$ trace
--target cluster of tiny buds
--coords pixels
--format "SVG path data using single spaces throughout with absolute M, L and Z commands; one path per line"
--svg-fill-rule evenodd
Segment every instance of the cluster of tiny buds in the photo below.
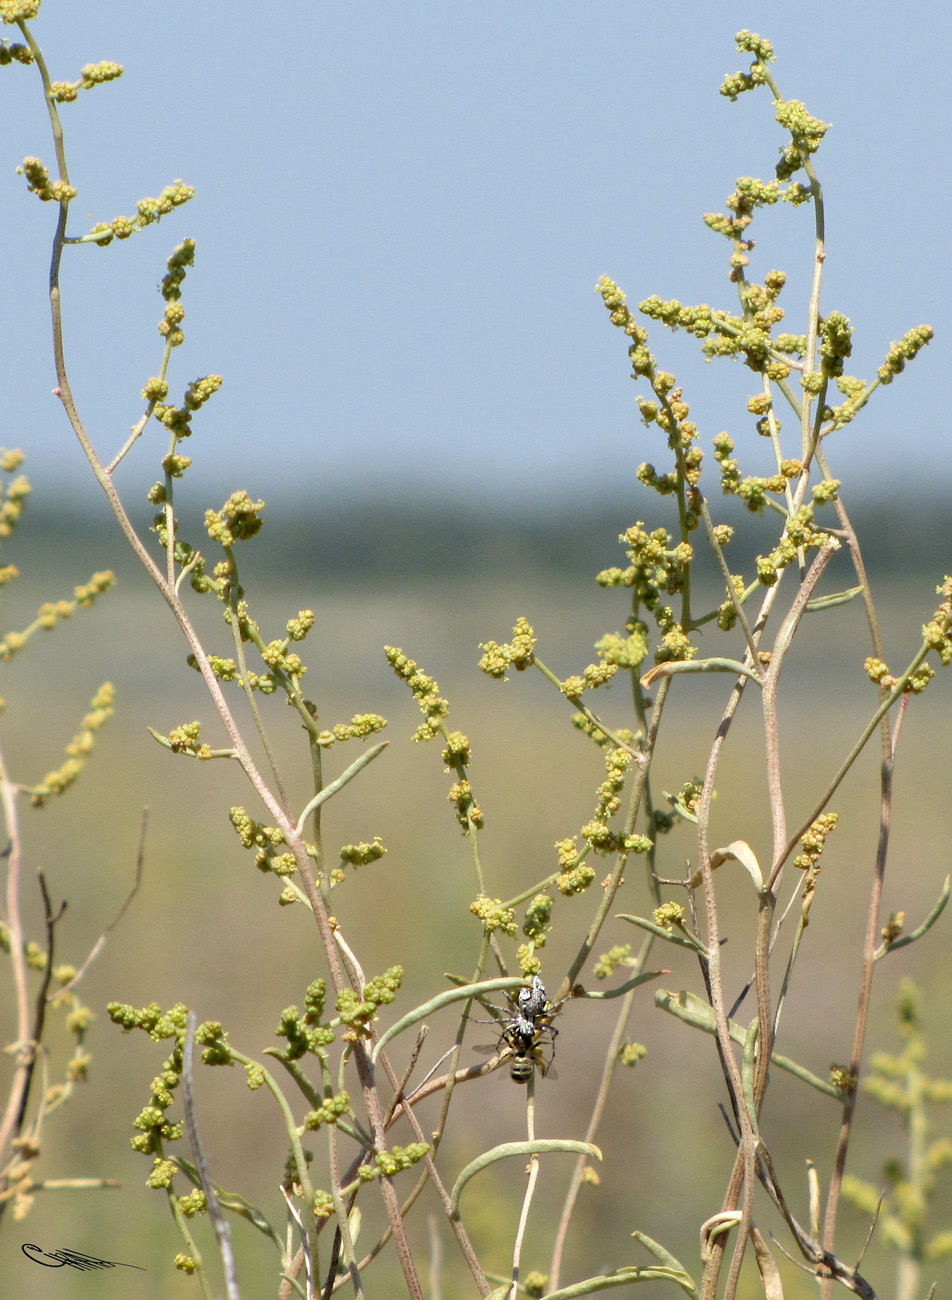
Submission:
M 520 615 L 513 628 L 511 642 L 501 644 L 494 641 L 479 644 L 483 654 L 478 665 L 479 669 L 490 677 L 505 680 L 508 669 L 512 667 L 521 672 L 533 664 L 536 639 L 534 630 L 524 617 Z
M 593 868 L 582 860 L 573 867 L 566 871 L 561 872 L 556 883 L 559 891 L 563 896 L 567 897 L 584 892 L 593 882 L 596 874 Z
M 665 620 L 665 624 L 661 642 L 655 653 L 655 660 L 659 663 L 665 662 L 686 661 L 693 659 L 697 653 L 697 647 L 691 643 L 688 635 L 678 623 Z
M 619 664 L 606 661 L 601 661 L 586 667 L 581 675 L 573 675 L 563 681 L 560 687 L 563 694 L 570 700 L 577 701 L 586 689 L 595 689 L 611 681 L 618 670 Z
M 630 623 L 627 636 L 622 636 L 616 633 L 607 633 L 594 645 L 601 660 L 618 668 L 634 671 L 640 666 L 646 656 L 648 647 L 646 626 L 639 621 L 635 620 Z
M 317 737 L 317 743 L 328 749 L 336 743 L 356 738 L 363 739 L 384 729 L 388 723 L 381 715 L 373 714 L 353 715 L 350 724 L 337 723 L 330 729 L 322 730 Z
M 309 986 L 305 996 L 305 1008 L 303 1016 L 296 1005 L 284 1009 L 274 1034 L 287 1040 L 287 1047 L 281 1051 L 281 1059 L 287 1062 L 301 1059 L 308 1052 L 323 1058 L 326 1054 L 323 1050 L 333 1043 L 335 1036 L 333 1028 L 321 1024 L 326 994 L 326 985 L 319 978 Z
M 76 197 L 77 190 L 67 182 L 60 179 L 52 180 L 47 169 L 40 159 L 31 156 L 26 158 L 17 170 L 27 179 L 29 190 L 35 193 L 42 202 L 52 201 L 67 203 Z
M 769 40 L 745 29 L 737 33 L 735 39 L 739 52 L 752 54 L 754 60 L 749 73 L 738 73 L 726 76 L 719 93 L 734 101 L 740 94 L 766 82 L 766 64 L 774 60 L 773 48 Z
M 278 828 L 262 824 L 252 819 L 243 807 L 237 806 L 230 809 L 229 818 L 244 848 L 256 850 L 255 863 L 259 870 L 266 872 L 270 871 L 281 877 L 287 877 L 296 871 L 296 861 L 292 852 L 277 852 L 286 842 L 283 832 Z
M 320 1106 L 308 1112 L 302 1125 L 298 1130 L 299 1136 L 308 1131 L 316 1131 L 324 1125 L 336 1125 L 338 1120 L 350 1112 L 350 1101 L 348 1092 L 344 1090 L 339 1094 L 326 1097 Z
M 374 1155 L 374 1165 L 362 1164 L 357 1171 L 357 1182 L 365 1183 L 381 1176 L 389 1178 L 421 1161 L 430 1151 L 430 1145 L 425 1142 L 413 1142 L 402 1148 L 395 1145 L 391 1150 L 379 1152 Z
M 70 601 L 45 602 L 41 605 L 36 618 L 30 626 L 21 632 L 10 632 L 0 642 L 0 659 L 9 660 L 27 644 L 34 632 L 51 630 L 60 622 L 71 617 L 77 608 L 89 608 L 97 598 L 115 585 L 115 576 L 110 570 L 94 573 L 89 581 L 74 588 L 74 599 Z M 8 566 L 0 572 L 0 585 L 4 585 L 20 575 L 14 566 Z M 13 523 L 8 519 L 8 526 L 12 529 Z M 2 521 L 0 523 L 0 535 L 2 535 Z M 0 521 L 4 519 L 0 509 Z
M 530 978 L 541 971 L 541 964 L 538 958 L 534 956 L 535 946 L 544 946 L 541 944 L 537 945 L 533 942 L 517 946 L 516 957 L 521 974 Z
M 813 526 L 813 505 L 804 505 L 786 520 L 783 536 L 777 546 L 769 555 L 756 557 L 758 581 L 766 587 L 776 583 L 782 570 L 797 559 L 800 551 L 819 548 L 828 540 L 828 534 Z M 834 500 L 838 481 L 830 481 L 825 492 L 820 495 Z
M 446 746 L 442 753 L 443 762 L 448 770 L 453 769 L 457 770 L 469 764 L 472 758 L 471 744 L 467 736 L 463 732 L 453 731 L 446 738 Z
M 201 724 L 198 720 L 178 726 L 171 730 L 168 737 L 169 745 L 173 752 L 186 754 L 201 759 L 210 759 L 212 755 L 211 747 L 200 741 Z
M 943 583 L 936 589 L 942 600 L 935 612 L 931 621 L 923 627 L 923 636 L 930 649 L 937 653 L 943 666 L 947 666 L 952 660 L 952 637 L 949 632 L 952 628 L 952 576 L 946 576 Z
M 598 804 L 595 816 L 598 821 L 605 822 L 621 807 L 620 794 L 623 788 L 626 774 L 632 763 L 632 756 L 626 749 L 614 747 L 605 754 L 605 764 L 607 772 L 607 778 L 597 789 Z
M 535 948 L 545 947 L 546 938 L 550 925 L 550 920 L 553 904 L 552 896 L 541 892 L 533 898 L 527 909 L 522 928 L 523 932 Z M 526 973 L 537 973 L 534 971 Z
M 593 967 L 593 973 L 597 979 L 602 980 L 609 977 L 620 964 L 627 963 L 630 956 L 631 944 L 624 944 L 614 946 L 597 959 Z
M 344 989 L 337 995 L 336 1002 L 339 1023 L 348 1028 L 341 1036 L 343 1041 L 354 1042 L 369 1036 L 372 1023 L 376 1018 L 379 1006 L 393 1002 L 402 981 L 403 969 L 399 965 L 388 969 L 383 975 L 375 977 L 364 986 L 361 999 L 352 989 Z
M 178 439 L 190 436 L 192 415 L 221 387 L 224 378 L 220 375 L 210 374 L 190 383 L 185 392 L 182 405 L 178 407 L 165 403 L 163 399 L 167 396 L 168 385 L 158 377 L 149 378 L 142 390 L 142 398 L 152 404 L 152 415 Z M 170 346 L 175 346 L 184 340 L 184 334 L 177 325 L 184 317 L 184 309 L 180 303 L 174 302 L 168 305 L 158 332 L 167 334 Z
M 200 1189 L 196 1189 L 189 1193 L 177 1198 L 177 1206 L 182 1215 L 188 1219 L 196 1214 L 207 1212 L 207 1205 L 205 1193 Z
M 30 65 L 33 61 L 33 55 L 27 46 L 19 43 L 9 43 L 4 40 L 0 42 L 0 66 L 6 66 L 15 61 L 25 65 Z
M 73 102 L 77 99 L 81 90 L 88 89 L 118 78 L 123 74 L 122 65 L 111 61 L 102 61 L 95 64 L 87 64 L 82 68 L 80 80 L 73 82 L 56 81 L 51 83 L 50 97 L 57 103 Z
M 887 664 L 879 658 L 869 656 L 864 662 L 864 668 L 869 679 L 885 691 L 891 691 L 896 685 L 899 679 L 889 671 Z M 934 676 L 934 670 L 930 664 L 923 662 L 912 672 L 903 689 L 910 694 L 922 694 Z M 946 631 L 943 646 L 934 646 L 943 657 L 942 662 L 946 665 L 952 657 L 952 644 Z M 928 635 L 929 624 L 922 629 Z
M 559 868 L 559 874 L 556 884 L 560 893 L 567 897 L 584 891 L 595 880 L 595 871 L 583 860 L 589 851 L 589 846 L 579 853 L 576 837 L 572 836 L 555 843 Z M 600 830 L 596 823 L 589 824 Z
M 158 332 L 167 342 L 169 347 L 181 346 L 185 338 L 184 331 L 180 328 L 185 317 L 185 309 L 181 301 L 168 302 L 158 328 Z
M 549 1280 L 549 1276 L 539 1271 L 531 1271 L 525 1275 L 523 1285 L 527 1296 L 532 1300 L 540 1300 L 545 1295 Z
M 177 300 L 181 297 L 181 286 L 187 274 L 187 269 L 193 265 L 196 245 L 194 239 L 187 239 L 177 246 L 167 261 L 167 272 L 159 286 L 159 290 L 165 300 L 170 302 Z
M 652 846 L 650 839 L 640 834 L 623 834 L 611 831 L 599 819 L 594 819 L 581 827 L 580 834 L 594 851 L 603 855 L 618 853 L 644 853 L 649 851 Z
M 592 721 L 589 717 L 582 713 L 573 713 L 570 718 L 571 724 L 585 735 L 601 749 L 616 742 L 604 733 L 603 728 Z M 628 728 L 615 728 L 612 735 L 630 748 L 635 749 L 640 745 L 643 739 L 642 733 L 637 733 Z
M 928 325 L 922 325 L 907 332 L 899 342 L 892 344 L 882 366 L 876 371 L 881 384 L 889 385 L 895 376 L 902 372 L 907 361 L 912 360 L 924 346 L 930 342 L 934 335 L 932 327 Z
M 481 920 L 485 929 L 488 934 L 498 931 L 511 936 L 516 933 L 516 925 L 514 909 L 503 906 L 502 900 L 489 898 L 485 895 L 479 895 L 470 905 L 470 910 L 477 918 Z
M 834 1063 L 830 1068 L 830 1081 L 843 1095 L 850 1095 L 855 1091 L 858 1080 L 856 1072 L 845 1066 Z
M 675 929 L 682 928 L 684 921 L 684 909 L 680 904 L 673 902 L 668 902 L 656 908 L 653 914 L 654 923 L 669 933 L 673 933 Z
M 685 574 L 693 558 L 693 549 L 689 543 L 681 542 L 672 548 L 670 536 L 665 529 L 659 528 L 648 534 L 640 520 L 620 535 L 619 540 L 626 546 L 631 565 L 627 570 L 609 570 L 597 575 L 601 586 L 623 585 L 635 588 L 640 605 L 653 612 L 660 627 L 665 630 L 673 621 L 669 610 L 659 604 L 662 590 L 672 594 L 681 589 Z
M 905 923 L 906 915 L 903 911 L 891 913 L 887 921 L 886 925 L 881 928 L 881 937 L 884 944 L 889 945 L 894 943 L 902 934 Z
M 596 283 L 595 290 L 602 298 L 612 324 L 623 331 L 633 342 L 629 352 L 633 370 L 636 375 L 646 375 L 654 368 L 654 359 L 647 349 L 647 331 L 638 324 L 627 305 L 626 295 L 610 277 L 602 275 Z
M 843 372 L 843 360 L 851 355 L 852 345 L 852 326 L 848 318 L 841 313 L 833 311 L 821 323 L 821 333 L 819 345 L 822 373 L 826 376 L 839 378 Z
M 158 197 L 146 197 L 137 202 L 135 217 L 119 216 L 108 222 L 97 223 L 89 232 L 89 238 L 102 247 L 109 245 L 113 238 L 124 239 L 156 222 L 193 198 L 195 193 L 194 188 L 179 179 L 163 189 Z
M 481 809 L 474 799 L 471 783 L 466 778 L 453 783 L 446 798 L 455 807 L 457 820 L 464 831 L 468 831 L 473 826 L 480 829 L 484 824 L 484 815 Z
M 631 1041 L 626 1041 L 619 1047 L 618 1058 L 619 1063 L 627 1068 L 632 1068 L 646 1056 L 648 1050 L 644 1045 Z
M 114 709 L 115 690 L 112 684 L 107 682 L 100 687 L 91 701 L 90 711 L 83 717 L 80 730 L 66 747 L 66 759 L 59 768 L 46 774 L 39 786 L 28 788 L 33 806 L 43 806 L 52 797 L 62 793 L 74 783 L 80 775 L 95 744 L 96 734 L 113 715 Z
M 11 24 L 21 21 L 29 21 L 35 18 L 39 10 L 41 0 L 0 0 L 0 21 Z
M 205 526 L 210 538 L 218 542 L 226 549 L 233 547 L 237 541 L 250 539 L 259 531 L 263 524 L 261 513 L 265 507 L 264 500 L 252 501 L 246 491 L 241 490 L 232 494 L 219 511 L 207 510 L 205 514 Z
M 420 671 L 416 662 L 407 656 L 397 647 L 385 646 L 384 650 L 388 662 L 398 676 L 407 683 L 425 718 L 424 722 L 412 736 L 415 741 L 429 740 L 442 730 L 449 708 L 448 701 L 439 695 L 439 686 L 435 679 Z
M 804 851 L 794 859 L 793 866 L 801 870 L 806 870 L 815 867 L 824 849 L 826 837 L 835 829 L 838 821 L 838 814 L 832 812 L 822 814 L 816 818 L 801 840 L 802 847 Z
M 26 455 L 19 449 L 0 448 L 0 472 L 7 474 L 15 473 L 23 463 Z M 29 492 L 29 486 L 25 478 L 14 482 L 22 482 L 25 492 Z M 13 488 L 14 484 L 9 487 Z
M 374 837 L 373 842 L 364 842 L 342 846 L 339 851 L 339 857 L 342 862 L 352 866 L 367 865 L 382 858 L 387 851 L 379 837 Z

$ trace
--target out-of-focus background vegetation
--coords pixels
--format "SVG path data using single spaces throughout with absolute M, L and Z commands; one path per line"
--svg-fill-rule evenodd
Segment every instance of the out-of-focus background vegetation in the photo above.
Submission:
M 121 1035 L 102 1011 L 106 1001 L 189 1003 L 201 1018 L 221 1019 L 237 1046 L 253 1055 L 272 1043 L 278 1016 L 322 969 L 313 926 L 302 909 L 278 908 L 274 878 L 258 875 L 227 823 L 228 806 L 251 802 L 234 766 L 174 758 L 147 735 L 198 717 L 217 735 L 197 674 L 187 667 L 178 634 L 101 511 L 82 518 L 36 500 L 7 552 L 25 573 L 10 593 L 4 627 L 26 623 L 38 598 L 66 594 L 94 568 L 115 567 L 121 583 L 109 597 L 5 667 L 5 749 L 18 777 L 31 781 L 48 769 L 100 679 L 116 681 L 119 708 L 80 784 L 63 799 L 24 817 L 30 864 L 43 866 L 54 898 L 70 901 L 58 934 L 60 960 L 81 957 L 113 914 L 132 879 L 142 807 L 150 808 L 144 879 L 138 898 L 81 987 L 98 1018 L 88 1038 L 94 1057 L 90 1083 L 50 1121 L 45 1174 L 120 1178 L 124 1192 L 43 1194 L 25 1225 L 5 1224 L 4 1271 L 25 1296 L 35 1268 L 19 1258 L 19 1239 L 77 1249 L 147 1267 L 95 1276 L 99 1296 L 191 1295 L 193 1287 L 167 1265 L 179 1245 L 161 1195 L 143 1186 L 150 1162 L 128 1149 L 131 1126 L 168 1047 Z M 616 535 L 652 503 L 586 499 L 552 514 L 432 513 L 424 501 L 407 510 L 387 503 L 320 516 L 278 505 L 260 538 L 245 548 L 243 581 L 266 636 L 305 604 L 317 610 L 308 687 L 327 724 L 373 709 L 390 718 L 388 751 L 328 807 L 328 844 L 383 836 L 389 854 L 345 884 L 334 902 L 351 944 L 379 972 L 398 960 L 407 968 L 402 1010 L 435 992 L 445 970 L 467 975 L 477 948 L 470 855 L 451 814 L 438 749 L 410 743 L 419 713 L 382 658 L 384 643 L 398 644 L 436 676 L 451 702 L 451 721 L 474 741 L 473 782 L 488 819 L 481 846 L 491 892 L 506 898 L 553 868 L 553 844 L 590 817 L 602 759 L 569 722 L 571 708 L 534 673 L 495 683 L 477 672 L 478 641 L 505 637 L 520 612 L 537 628 L 540 655 L 562 676 L 590 662 L 593 640 L 624 625 L 625 594 L 598 589 L 592 575 L 622 557 Z M 637 1227 L 693 1261 L 699 1220 L 715 1210 L 733 1150 L 716 1105 L 722 1098 L 711 1041 L 654 1010 L 649 985 L 631 1030 L 649 1053 L 632 1073 L 622 1071 L 598 1140 L 610 1153 L 600 1186 L 584 1190 L 566 1263 L 572 1277 L 636 1259 L 627 1235 Z M 833 801 L 842 821 L 828 849 L 781 1047 L 819 1074 L 848 1058 L 865 903 L 876 843 L 877 757 L 873 749 Z M 875 703 L 864 671 L 863 611 L 854 604 L 809 617 L 787 671 L 782 749 L 791 823 L 802 817 Z M 911 708 L 902 737 L 886 907 L 918 920 L 930 906 L 949 867 L 947 819 L 950 736 L 941 683 Z M 249 1092 L 239 1072 L 201 1070 L 197 1095 L 215 1177 L 276 1213 L 283 1144 L 269 1098 Z M 909 511 L 869 500 L 856 508 L 895 663 L 909 653 L 934 605 L 931 567 L 903 567 L 899 537 L 911 518 L 935 557 L 948 552 L 949 522 L 939 503 Z M 561 1020 L 556 1079 L 539 1085 L 539 1130 L 546 1135 L 580 1136 L 612 1021 L 612 1003 L 570 1005 Z M 764 1123 L 789 1196 L 806 1212 L 805 1159 L 828 1174 L 838 1108 L 783 1076 L 774 1079 Z M 943 925 L 879 967 L 870 1043 L 893 1047 L 896 981 L 909 972 L 923 985 L 936 1071 L 952 1069 L 947 1032 L 947 937 Z M 739 716 L 717 795 L 718 842 L 744 837 L 760 852 L 768 845 L 761 736 L 754 708 Z M 502 1071 L 458 1094 L 440 1161 L 451 1177 L 482 1147 L 521 1136 L 525 1098 Z M 670 701 L 654 788 L 671 790 L 702 769 L 724 695 L 722 679 L 694 679 Z M 463 1215 L 478 1242 L 496 1242 L 487 1264 L 503 1268 L 524 1178 L 516 1161 L 485 1174 L 464 1193 Z M 722 879 L 731 988 L 742 985 L 755 905 L 744 875 Z M 884 1158 L 903 1149 L 897 1124 L 864 1099 L 850 1168 L 876 1181 Z M 544 1267 L 548 1236 L 570 1168 L 553 1157 L 546 1161 L 526 1265 Z M 559 900 L 543 973 L 557 982 L 588 912 L 585 899 Z M 271 1293 L 270 1251 L 247 1224 L 234 1229 L 247 1294 Z M 286 707 L 271 699 L 268 712 L 303 803 L 307 760 Z M 666 987 L 700 989 L 697 967 L 668 947 L 654 956 Z M 663 841 L 662 872 L 680 876 L 694 849 L 686 827 Z M 213 647 L 228 652 L 219 606 L 193 598 Z M 647 898 L 637 863 L 618 910 L 646 911 Z M 54 1276 L 57 1296 L 86 1295 L 93 1279 L 64 1270 Z M 844 1211 L 842 1254 L 860 1251 L 866 1224 Z M 893 1271 L 874 1244 L 865 1269 L 887 1295 Z M 444 1295 L 467 1290 L 447 1240 Z M 630 720 L 623 689 L 600 703 L 619 726 Z M 431 1058 L 449 1044 L 453 1022 L 433 1018 Z M 638 938 L 616 921 L 598 947 Z M 331 775 L 348 763 L 353 749 L 328 754 Z

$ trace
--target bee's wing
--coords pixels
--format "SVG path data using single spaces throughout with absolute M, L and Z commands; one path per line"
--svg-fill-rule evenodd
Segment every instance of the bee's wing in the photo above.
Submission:
M 499 1044 L 474 1045 L 472 1051 L 485 1055 L 493 1055 L 502 1051 Z

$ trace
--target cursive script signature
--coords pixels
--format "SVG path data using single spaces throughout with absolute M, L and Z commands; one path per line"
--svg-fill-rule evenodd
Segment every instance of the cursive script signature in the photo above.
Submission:
M 71 1267 L 82 1271 L 120 1267 L 130 1267 L 145 1271 L 139 1266 L 101 1259 L 67 1249 L 62 1249 L 51 1252 L 44 1252 L 41 1247 L 31 1243 L 24 1243 L 21 1248 L 26 1257 L 41 1266 L 50 1268 Z

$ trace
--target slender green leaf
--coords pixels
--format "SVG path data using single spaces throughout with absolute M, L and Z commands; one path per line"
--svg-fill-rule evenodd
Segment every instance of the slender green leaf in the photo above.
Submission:
M 617 914 L 618 919 L 627 921 L 665 941 L 697 951 L 705 952 L 704 948 L 697 939 L 693 939 L 679 931 L 669 931 L 653 922 L 641 917 L 630 914 Z
M 359 755 L 338 778 L 318 792 L 307 804 L 299 817 L 296 829 L 299 835 L 302 831 L 307 817 L 347 784 L 366 766 L 388 747 L 389 742 L 383 741 L 369 748 Z
M 583 998 L 598 1000 L 615 998 L 625 994 L 644 983 L 655 979 L 668 972 L 660 971 L 652 971 L 643 973 L 627 981 L 620 986 L 602 991 L 586 991 Z
M 752 1130 L 755 1136 L 759 1138 L 759 1132 L 754 1093 L 754 1081 L 756 1057 L 756 1045 L 759 1029 L 759 1022 L 756 1016 L 748 1026 L 744 1039 L 744 1047 L 742 1061 L 742 1085 L 745 1107 Z
M 807 602 L 804 608 L 806 613 L 818 612 L 850 602 L 864 591 L 862 584 L 845 590 L 813 598 Z
M 660 679 L 684 673 L 727 673 L 749 677 L 760 685 L 761 678 L 755 669 L 736 660 L 718 657 L 712 657 L 702 660 L 690 660 L 668 661 L 656 665 L 640 679 L 642 686 L 648 688 Z
M 241 1216 L 272 1240 L 279 1251 L 283 1251 L 283 1242 L 262 1212 L 238 1193 L 229 1192 L 220 1187 L 217 1183 L 211 1182 L 220 1204 L 223 1208 Z M 193 1184 L 196 1188 L 201 1189 L 202 1182 L 196 1166 L 181 1156 L 172 1156 L 173 1161 L 181 1171 Z
M 453 1002 L 479 998 L 491 993 L 516 989 L 525 985 L 526 981 L 521 977 L 502 977 L 478 983 L 465 985 L 445 991 L 405 1015 L 387 1029 L 377 1042 L 373 1052 L 373 1060 L 376 1061 L 385 1045 L 403 1031 Z
M 501 1144 L 483 1153 L 464 1168 L 457 1179 L 451 1193 L 452 1212 L 458 1212 L 459 1197 L 464 1186 L 479 1171 L 500 1160 L 515 1156 L 531 1156 L 551 1152 L 563 1152 L 573 1154 L 590 1156 L 601 1161 L 602 1154 L 599 1148 L 593 1144 L 567 1139 L 538 1139 L 531 1141 L 523 1141 Z
M 938 899 L 928 915 L 921 925 L 907 935 L 903 935 L 889 943 L 883 943 L 874 955 L 874 960 L 879 960 L 888 953 L 914 942 L 925 934 L 939 918 L 947 905 L 952 889 L 952 877 L 947 876 Z
M 687 1272 L 679 1260 L 653 1239 L 640 1231 L 634 1231 L 631 1235 L 637 1242 L 643 1246 L 664 1266 L 672 1271 L 682 1273 L 687 1277 Z
M 690 1025 L 712 1035 L 716 1033 L 716 1023 L 713 1009 L 705 1002 L 694 994 L 684 991 L 675 993 L 665 990 L 658 990 L 655 995 L 656 1005 Z M 842 1101 L 842 1094 L 836 1087 L 820 1078 L 799 1064 L 777 1053 L 772 1053 L 771 1064 L 794 1075 L 812 1087 L 838 1101 Z M 739 1044 L 744 1044 L 747 1030 L 734 1021 L 729 1021 L 730 1038 Z
M 700 1293 L 688 1274 L 657 1266 L 633 1266 L 623 1268 L 611 1273 L 590 1278 L 546 1294 L 546 1300 L 571 1300 L 615 1287 L 629 1285 L 645 1281 L 670 1281 L 681 1287 L 693 1300 L 699 1300 Z

